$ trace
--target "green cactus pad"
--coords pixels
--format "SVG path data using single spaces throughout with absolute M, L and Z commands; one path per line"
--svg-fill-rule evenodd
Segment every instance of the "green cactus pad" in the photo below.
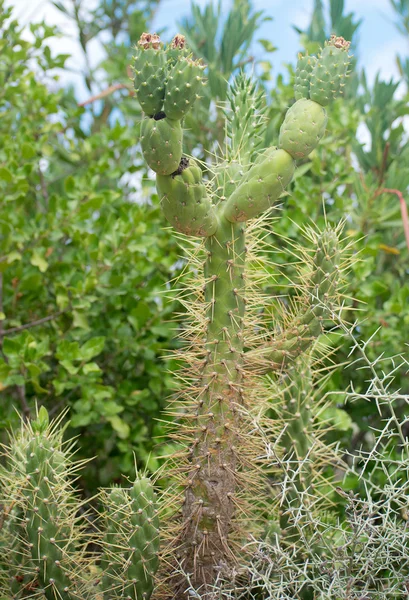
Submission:
M 319 104 L 311 100 L 305 99 L 299 99 L 287 112 L 285 118 L 280 130 L 279 143 L 279 147 L 286 151 L 295 159 L 301 159 L 305 158 L 315 149 L 325 132 L 327 121 L 327 115 L 325 109 Z
M 143 110 L 149 117 L 159 113 L 162 109 L 165 91 L 166 69 L 166 55 L 158 36 L 154 34 L 149 34 L 143 33 L 139 41 L 134 59 L 134 68 L 135 72 L 134 85 L 136 92 L 137 98 Z
M 149 600 L 154 587 L 154 579 L 159 563 L 159 521 L 156 505 L 156 497 L 151 481 L 145 477 L 138 477 L 131 489 L 116 488 L 104 493 L 103 501 L 105 510 L 106 532 L 103 543 L 104 551 L 101 563 L 103 570 L 102 586 L 105 600 L 113 600 L 124 598 L 131 600 Z
M 198 93 L 204 83 L 203 76 L 203 71 L 204 67 L 200 62 L 192 60 L 188 58 L 183 58 L 178 60 L 170 72 L 166 84 L 164 106 L 164 111 L 167 116 L 172 119 L 182 119 L 191 108 L 198 96 Z
M 218 223 L 216 215 L 202 180 L 202 171 L 195 161 L 182 158 L 180 172 L 173 176 L 157 176 L 157 187 L 165 217 L 173 226 L 176 230 L 188 235 L 201 236 L 213 235 L 217 229 Z
M 178 169 L 180 161 L 182 157 L 182 147 L 183 133 L 180 122 L 165 118 L 156 119 L 152 118 L 143 120 L 141 126 L 141 143 L 144 157 L 150 168 L 160 175 L 169 175 L 173 173 Z
M 310 82 L 311 73 L 313 69 L 315 63 L 317 59 L 313 56 L 303 55 L 300 53 L 298 57 L 297 65 L 295 75 L 294 92 L 294 96 L 297 101 L 303 98 L 307 99 L 309 98 Z
M 255 164 L 248 172 L 240 186 L 236 189 L 227 201 L 224 210 L 224 216 L 231 222 L 238 222 L 245 221 L 256 216 L 271 207 L 284 191 L 286 187 L 291 180 L 294 173 L 295 164 L 291 156 L 286 151 L 273 148 L 266 152 L 263 159 Z
M 325 45 L 315 64 L 310 77 L 310 98 L 321 105 L 326 106 L 334 99 L 342 94 L 342 89 L 345 83 L 350 60 L 348 53 L 350 43 L 345 41 L 342 37 L 337 37 L 333 34 L 331 38 Z

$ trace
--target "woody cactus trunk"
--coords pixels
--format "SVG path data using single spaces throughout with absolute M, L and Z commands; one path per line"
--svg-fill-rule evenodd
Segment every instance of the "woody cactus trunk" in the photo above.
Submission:
M 183 156 L 183 118 L 192 107 L 204 83 L 205 66 L 190 55 L 183 36 L 178 35 L 166 49 L 156 34 L 143 34 L 136 48 L 135 79 L 136 95 L 145 113 L 141 126 L 141 144 L 146 162 L 157 175 L 157 188 L 164 214 L 188 248 L 192 236 L 190 256 L 202 273 L 197 279 L 194 299 L 182 299 L 191 318 L 189 331 L 183 333 L 186 343 L 182 357 L 187 365 L 180 379 L 185 383 L 171 410 L 178 422 L 177 437 L 184 449 L 173 461 L 176 484 L 173 491 L 177 517 L 172 513 L 168 518 L 168 541 L 164 551 L 159 596 L 167 598 L 182 598 L 191 585 L 203 598 L 212 598 L 212 591 L 219 579 L 230 578 L 243 553 L 243 544 L 254 529 L 257 498 L 264 490 L 259 465 L 263 450 L 254 423 L 254 407 L 258 413 L 262 399 L 262 375 L 269 372 L 283 373 L 302 353 L 306 352 L 322 330 L 324 319 L 330 316 L 330 306 L 336 297 L 339 266 L 338 235 L 330 228 L 315 236 L 316 252 L 310 263 L 310 279 L 304 299 L 296 313 L 286 319 L 288 325 L 273 336 L 259 317 L 263 298 L 260 294 L 254 300 L 254 285 L 249 267 L 257 245 L 257 227 L 262 226 L 294 175 L 297 160 L 303 160 L 316 148 L 325 133 L 327 122 L 326 106 L 342 92 L 349 64 L 349 42 L 333 35 L 317 57 L 299 56 L 295 84 L 296 101 L 288 110 L 280 131 L 278 148 L 263 148 L 263 130 L 265 126 L 265 108 L 262 94 L 245 74 L 239 75 L 231 87 L 226 108 L 226 145 L 213 164 L 200 165 L 191 157 Z M 207 180 L 203 176 L 204 166 L 207 171 Z

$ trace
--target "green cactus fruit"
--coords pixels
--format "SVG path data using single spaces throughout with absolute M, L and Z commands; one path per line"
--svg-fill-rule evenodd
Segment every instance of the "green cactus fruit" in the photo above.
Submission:
M 310 77 L 310 98 L 321 105 L 326 106 L 334 99 L 342 94 L 342 88 L 344 87 L 350 60 L 348 53 L 350 42 L 345 41 L 344 38 L 332 35 L 330 39 L 325 45 L 315 64 Z
M 158 118 L 144 119 L 141 125 L 141 143 L 144 157 L 150 168 L 160 175 L 169 175 L 177 171 L 182 157 L 182 149 L 183 131 L 180 122 L 168 118 L 164 118 L 164 113 L 159 113 Z
M 135 73 L 134 82 L 137 98 L 143 110 L 149 117 L 159 113 L 162 109 L 165 91 L 166 69 L 166 55 L 159 38 L 156 34 L 151 34 L 143 33 L 136 48 L 136 54 L 134 58 L 134 69 Z
M 177 174 L 170 176 L 157 176 L 157 189 L 161 200 L 161 204 L 166 218 L 176 230 L 187 235 L 202 236 L 209 236 L 214 234 L 219 224 L 212 204 L 207 194 L 205 186 L 202 181 L 202 171 L 194 160 L 182 158 Z
M 127 599 L 132 600 L 149 600 L 154 588 L 154 579 L 159 563 L 159 521 L 156 503 L 156 495 L 151 481 L 145 477 L 138 476 L 132 487 L 128 489 L 115 488 L 104 493 L 103 499 L 105 514 L 105 537 L 103 543 L 104 551 L 100 565 L 103 569 L 102 586 L 105 600 Z
M 48 425 L 48 416 L 43 409 L 32 425 L 24 425 L 18 436 L 13 439 L 8 458 L 9 465 L 2 478 L 8 482 L 7 494 L 0 502 L 9 506 L 8 517 L 10 530 L 13 534 L 14 542 L 8 547 L 6 555 L 10 573 L 10 591 L 15 598 L 26 597 L 29 590 L 40 592 L 48 600 L 78 600 L 87 596 L 81 574 L 84 570 L 84 547 L 78 541 L 84 529 L 77 514 L 80 503 L 76 501 L 75 493 L 68 480 L 68 475 L 74 467 L 62 444 L 62 432 L 55 429 L 53 424 Z
M 294 92 L 294 96 L 297 101 L 303 98 L 308 99 L 309 97 L 310 83 L 311 73 L 313 69 L 315 63 L 317 59 L 312 56 L 304 55 L 300 53 L 298 56 L 298 58 L 295 75 Z
M 164 112 L 168 118 L 179 120 L 182 119 L 191 108 L 196 99 L 199 97 L 198 93 L 204 83 L 203 74 L 204 66 L 198 61 L 191 60 L 190 58 L 180 58 L 170 71 L 166 84 L 164 106 Z
M 255 217 L 262 212 L 270 208 L 283 192 L 293 176 L 295 167 L 294 161 L 287 151 L 273 148 L 264 153 L 264 157 L 260 162 L 256 162 L 246 175 L 244 180 L 228 199 L 224 209 L 224 216 L 231 222 L 240 222 Z
M 173 67 L 176 63 L 176 62 L 182 58 L 191 55 L 186 45 L 186 41 L 184 36 L 180 34 L 176 34 L 169 46 L 167 46 L 166 51 L 167 63 L 169 68 Z
M 302 159 L 307 157 L 317 146 L 325 132 L 327 121 L 327 115 L 325 110 L 321 105 L 314 101 L 306 99 L 301 99 L 296 101 L 292 107 L 287 112 L 283 123 L 280 129 L 279 142 L 279 147 L 286 151 L 295 159 Z

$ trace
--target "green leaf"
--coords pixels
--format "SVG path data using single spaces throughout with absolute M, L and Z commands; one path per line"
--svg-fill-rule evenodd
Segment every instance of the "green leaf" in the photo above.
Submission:
M 36 154 L 35 148 L 30 144 L 26 142 L 24 142 L 21 147 L 21 150 L 23 158 L 28 159 L 33 158 Z
M 38 268 L 42 274 L 43 273 L 47 271 L 49 265 L 48 263 L 40 253 L 38 250 L 34 250 L 31 257 L 30 262 L 32 265 L 38 267 Z
M 258 39 L 259 43 L 263 46 L 264 50 L 269 53 L 272 53 L 278 50 L 278 48 L 272 44 L 272 42 L 266 39 Z
M 82 360 L 87 361 L 101 353 L 104 347 L 105 341 L 105 337 L 99 336 L 101 337 L 96 337 L 92 338 L 85 343 L 80 349 L 80 353 Z
M 0 179 L 8 183 L 11 183 L 13 180 L 13 176 L 10 170 L 5 167 L 0 167 Z
M 93 362 L 92 362 L 85 364 L 83 368 L 83 373 L 86 375 L 90 373 L 101 372 L 101 370 L 97 363 Z
M 111 424 L 113 428 L 121 439 L 125 439 L 129 437 L 130 433 L 130 429 L 129 425 L 122 420 L 119 416 L 115 415 L 115 416 L 111 417 L 108 419 Z

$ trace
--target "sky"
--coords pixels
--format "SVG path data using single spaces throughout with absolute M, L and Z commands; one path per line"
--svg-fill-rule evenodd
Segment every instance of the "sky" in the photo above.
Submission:
M 396 55 L 409 56 L 409 40 L 405 40 L 398 32 L 393 23 L 395 17 L 389 0 L 345 0 L 347 11 L 354 11 L 356 16 L 364 19 L 360 32 L 360 43 L 358 49 L 360 64 L 365 67 L 369 81 L 373 81 L 378 70 L 385 79 L 392 77 L 400 79 L 395 60 Z M 305 28 L 309 22 L 312 10 L 313 0 L 252 0 L 256 10 L 262 10 L 274 20 L 264 24 L 258 37 L 270 40 L 279 50 L 269 57 L 273 64 L 275 74 L 285 71 L 285 63 L 294 62 L 296 53 L 299 48 L 298 37 L 291 25 Z M 82 60 L 81 53 L 74 40 L 72 24 L 55 8 L 46 0 L 6 0 L 6 5 L 13 5 L 15 14 L 21 23 L 26 24 L 44 19 L 50 24 L 57 24 L 66 35 L 64 39 L 55 39 L 50 45 L 55 52 L 68 53 L 72 54 L 71 65 L 75 66 Z M 190 0 L 161 0 L 153 25 L 153 30 L 167 28 L 170 36 L 177 32 L 177 21 L 190 13 Z M 96 63 L 101 57 L 101 48 L 96 44 L 92 51 Z M 232 0 L 222 0 L 223 11 L 228 11 Z M 77 87 L 77 93 L 80 100 L 85 99 L 86 91 Z M 77 83 L 75 73 L 65 73 L 64 77 Z M 86 6 L 94 4 L 98 0 L 86 0 Z M 209 0 L 195 0 L 200 5 L 205 5 Z

